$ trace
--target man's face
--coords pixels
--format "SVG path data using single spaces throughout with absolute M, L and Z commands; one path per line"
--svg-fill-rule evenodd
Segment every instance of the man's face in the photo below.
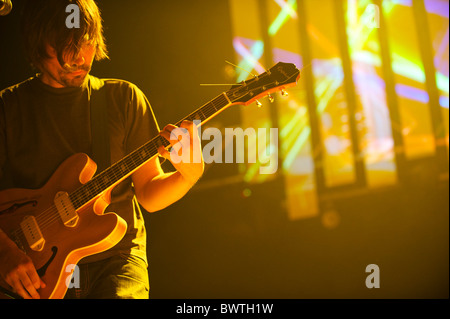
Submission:
M 66 62 L 62 68 L 57 58 L 57 53 L 51 46 L 47 45 L 47 51 L 50 58 L 44 61 L 41 66 L 41 71 L 42 73 L 41 80 L 46 84 L 56 88 L 69 87 L 79 87 L 83 84 L 86 77 L 90 72 L 96 50 L 95 45 L 86 42 L 82 47 L 78 55 Z

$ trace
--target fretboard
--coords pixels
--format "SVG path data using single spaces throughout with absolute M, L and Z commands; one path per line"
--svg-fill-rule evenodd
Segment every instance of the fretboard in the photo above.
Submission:
M 158 148 L 162 145 L 167 148 L 170 144 L 168 140 L 158 135 L 122 159 L 98 174 L 88 182 L 70 194 L 70 198 L 76 209 L 81 207 L 108 189 L 129 176 L 145 163 L 158 154 Z M 179 127 L 184 120 L 194 121 L 199 120 L 203 123 L 205 123 L 225 108 L 231 104 L 225 92 L 218 96 L 175 124 Z

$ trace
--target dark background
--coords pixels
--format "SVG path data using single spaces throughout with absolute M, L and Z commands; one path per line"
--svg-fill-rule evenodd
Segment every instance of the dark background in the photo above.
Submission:
M 370 192 L 328 194 L 326 201 L 340 219 L 339 226 L 330 229 L 323 226 L 321 217 L 296 221 L 289 221 L 283 203 L 284 193 L 282 177 L 260 185 L 250 185 L 228 178 L 237 175 L 237 167 L 231 164 L 217 164 L 208 167 L 204 177 L 186 197 L 163 211 L 145 216 L 148 233 L 149 272 L 152 298 L 448 298 L 448 176 L 440 176 L 433 171 L 432 162 L 425 160 L 409 169 L 412 182 Z M 222 88 L 201 87 L 199 83 L 228 83 L 232 80 L 226 71 L 224 60 L 234 60 L 228 2 L 223 0 L 163 1 L 111 1 L 98 1 L 103 15 L 106 36 L 111 60 L 94 64 L 92 72 L 95 76 L 125 79 L 138 85 L 149 98 L 161 127 L 178 120 L 222 92 Z M 20 45 L 18 11 L 22 3 L 14 0 L 14 11 L 9 15 L 0 19 L 0 89 L 19 82 L 34 74 L 26 64 Z M 365 285 L 367 264 L 377 264 L 380 268 L 381 288 L 369 290 Z M 217 122 L 223 127 L 239 123 L 239 109 L 235 107 L 222 114 Z M 242 195 L 247 187 L 253 192 L 250 198 Z

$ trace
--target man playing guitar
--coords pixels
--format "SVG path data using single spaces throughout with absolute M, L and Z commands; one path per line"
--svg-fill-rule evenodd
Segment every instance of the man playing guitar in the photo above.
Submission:
M 134 85 L 126 81 L 113 79 L 99 79 L 89 74 L 94 59 L 99 60 L 107 58 L 107 53 L 99 10 L 94 0 L 31 0 L 25 5 L 22 21 L 22 27 L 25 49 L 30 62 L 40 72 L 35 76 L 0 92 L 0 189 L 38 189 L 44 186 L 61 164 L 76 153 L 92 154 L 92 131 L 90 114 L 93 93 L 103 92 L 107 100 L 107 129 L 109 133 L 111 163 L 115 163 L 159 133 L 174 146 L 179 140 L 170 140 L 170 134 L 177 126 L 169 125 L 160 131 L 150 105 L 143 93 Z M 126 230 L 119 242 L 107 250 L 83 258 L 79 262 L 81 289 L 73 288 L 67 290 L 66 298 L 148 298 L 149 292 L 147 265 L 145 228 L 140 206 L 150 212 L 160 211 L 183 197 L 204 173 L 203 159 L 199 162 L 174 162 L 175 172 L 163 173 L 157 155 L 115 186 L 110 195 L 110 202 L 104 212 L 114 212 L 126 221 Z M 40 292 L 47 284 L 41 277 L 32 259 L 22 250 L 5 229 L 0 229 L 0 277 L 12 291 L 24 298 L 41 298 Z M 70 28 L 66 27 L 66 7 L 71 4 L 77 4 L 80 14 L 80 28 Z M 185 121 L 180 125 L 187 130 L 192 154 L 199 151 L 191 148 L 201 145 L 192 141 L 199 138 L 193 122 Z M 33 202 L 24 201 L 19 205 L 11 205 L 0 208 L 0 215 L 6 215 L 21 205 L 32 207 Z M 170 152 L 162 144 L 158 149 L 160 156 L 170 160 Z M 47 245 L 42 242 L 33 247 L 36 251 Z M 59 254 L 54 251 L 48 263 Z

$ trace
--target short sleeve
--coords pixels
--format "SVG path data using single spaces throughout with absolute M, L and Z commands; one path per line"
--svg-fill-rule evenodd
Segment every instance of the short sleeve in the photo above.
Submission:
M 125 152 L 128 154 L 135 150 L 159 134 L 159 127 L 155 116 L 151 106 L 147 98 L 141 90 L 136 86 L 130 83 L 130 92 L 126 117 L 126 129 Z

